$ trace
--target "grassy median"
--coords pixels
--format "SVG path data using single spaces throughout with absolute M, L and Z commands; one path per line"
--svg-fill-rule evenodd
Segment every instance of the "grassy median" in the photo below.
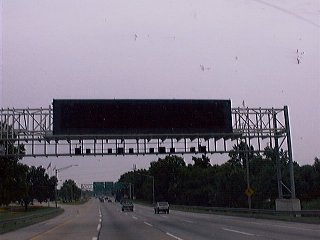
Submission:
M 63 209 L 59 208 L 39 206 L 29 206 L 27 213 L 24 208 L 25 207 L 19 206 L 12 206 L 0 208 L 0 234 L 11 231 L 30 225 L 52 218 L 62 213 Z

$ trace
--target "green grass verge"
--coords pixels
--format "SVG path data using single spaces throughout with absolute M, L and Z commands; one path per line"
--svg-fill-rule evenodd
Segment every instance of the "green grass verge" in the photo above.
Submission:
M 210 210 L 204 208 L 198 207 L 195 208 L 193 207 L 188 208 L 188 206 L 172 205 L 170 205 L 170 209 L 175 210 L 187 212 L 201 213 L 206 214 L 212 214 L 230 216 L 234 216 L 250 218 L 264 219 L 277 220 L 291 222 L 298 222 L 305 223 L 320 224 L 320 217 L 303 216 L 299 217 L 292 216 L 288 215 L 281 215 L 280 213 L 276 215 L 269 213 L 271 214 L 263 213 L 252 213 L 238 212 L 232 211 L 230 208 L 230 211 L 226 211 Z M 154 206 L 148 202 L 141 201 L 139 200 L 134 200 L 135 203 L 147 206 Z
M 320 199 L 313 199 L 315 200 L 307 201 L 302 201 L 301 203 L 302 209 L 307 210 L 311 210 L 320 209 Z
M 298 217 L 291 215 L 287 215 L 279 213 L 277 213 L 277 215 L 269 213 L 253 213 L 237 212 L 230 210 L 231 211 L 205 210 L 200 208 L 202 207 L 196 208 L 190 208 L 183 206 L 176 205 L 172 206 L 171 204 L 170 208 L 174 210 L 189 212 L 201 213 L 208 214 L 212 214 L 230 216 L 246 217 L 249 218 L 264 219 L 277 220 L 291 222 L 309 223 L 316 224 L 320 224 L 320 217 L 302 216 Z
M 16 206 L 11 207 L 0 208 L 0 234 L 11 231 L 40 222 L 47 220 L 56 216 L 62 213 L 64 209 L 58 208 L 49 207 L 35 206 L 29 206 L 27 213 L 24 211 L 24 207 Z
M 88 199 L 86 200 L 82 200 L 71 202 L 63 202 L 59 201 L 58 204 L 65 205 L 79 205 L 87 203 L 89 200 Z

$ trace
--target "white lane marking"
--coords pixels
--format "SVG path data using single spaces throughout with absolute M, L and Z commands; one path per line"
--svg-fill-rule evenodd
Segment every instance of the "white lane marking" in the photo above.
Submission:
M 99 223 L 97 227 L 97 231 L 99 232 L 101 228 L 101 224 Z
M 97 231 L 100 232 L 101 228 L 102 224 L 101 226 L 102 220 L 102 214 L 100 206 L 99 207 L 99 223 L 97 227 Z M 98 237 L 92 237 L 92 240 L 98 240 Z
M 138 218 L 134 216 L 132 216 L 133 219 L 138 220 Z
M 241 234 L 251 236 L 255 236 L 255 234 L 244 232 L 239 231 L 231 229 L 225 228 L 221 228 L 226 231 L 227 231 Z
M 144 224 L 149 225 L 147 226 L 153 227 L 153 225 L 147 222 L 144 222 Z
M 183 240 L 183 239 L 176 236 L 167 232 L 166 233 L 167 235 L 174 238 L 178 240 Z

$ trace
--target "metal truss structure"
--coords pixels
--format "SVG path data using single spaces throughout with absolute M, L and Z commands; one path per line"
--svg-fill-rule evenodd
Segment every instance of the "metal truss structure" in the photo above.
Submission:
M 254 148 L 249 151 L 262 154 L 267 146 L 277 150 L 282 149 L 288 152 L 290 166 L 291 184 L 291 197 L 295 197 L 290 130 L 288 109 L 286 105 L 282 108 L 231 108 L 232 116 L 233 132 L 224 134 L 206 133 L 208 134 L 180 135 L 70 135 L 53 135 L 53 110 L 51 106 L 47 108 L 31 109 L 0 109 L 0 156 L 15 156 L 21 153 L 14 148 L 5 147 L 10 143 L 16 146 L 25 145 L 25 150 L 24 157 L 77 156 L 100 156 L 123 155 L 157 155 L 180 154 L 203 154 L 228 153 L 234 150 L 234 146 L 243 141 Z M 282 197 L 282 186 L 280 173 L 278 173 L 278 188 L 280 197 Z

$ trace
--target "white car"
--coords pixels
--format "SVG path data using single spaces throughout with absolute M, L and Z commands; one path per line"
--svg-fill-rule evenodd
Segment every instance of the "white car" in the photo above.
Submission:
M 159 214 L 161 212 L 169 214 L 169 203 L 167 202 L 157 202 L 154 208 L 154 212 L 155 214 Z

